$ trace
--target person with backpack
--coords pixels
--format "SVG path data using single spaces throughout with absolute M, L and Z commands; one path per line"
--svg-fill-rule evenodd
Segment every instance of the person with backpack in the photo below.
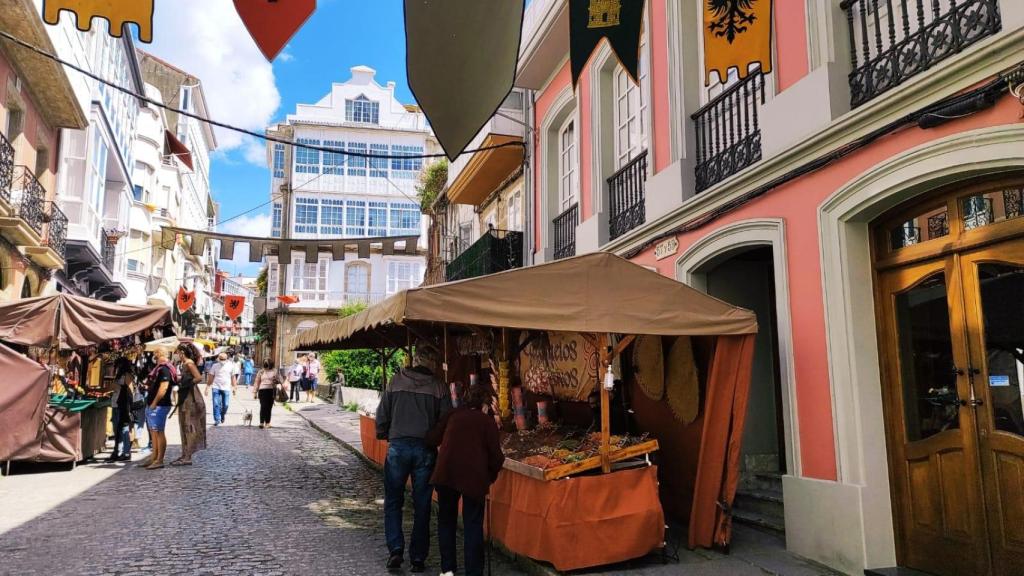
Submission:
M 278 390 L 282 385 L 280 374 L 275 370 L 273 361 L 266 359 L 263 364 L 263 368 L 256 374 L 255 385 L 254 398 L 258 398 L 260 405 L 260 410 L 259 427 L 263 429 L 271 427 L 271 413 Z
M 153 446 L 152 457 L 146 467 L 147 471 L 163 468 L 167 442 L 165 432 L 166 422 L 172 408 L 172 390 L 177 381 L 176 370 L 169 361 L 167 350 L 158 350 L 155 354 L 157 364 L 148 377 L 147 414 L 146 414 Z

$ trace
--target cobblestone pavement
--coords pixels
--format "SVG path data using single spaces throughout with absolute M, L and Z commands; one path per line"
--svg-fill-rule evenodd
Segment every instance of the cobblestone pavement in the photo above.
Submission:
M 370 575 L 387 573 L 382 567 L 386 556 L 382 525 L 382 487 L 378 473 L 332 439 L 312 429 L 303 419 L 276 405 L 273 429 L 240 426 L 242 409 L 258 412 L 257 404 L 240 392 L 231 405 L 227 424 L 208 431 L 209 449 L 194 456 L 194 466 L 147 471 L 133 464 L 83 464 L 73 471 L 55 471 L 16 465 L 13 475 L 0 480 L 0 574 L 23 575 L 119 574 L 262 575 L 307 574 Z M 177 421 L 171 422 L 169 460 L 178 456 Z M 500 558 L 495 558 L 495 575 L 522 573 Z M 438 574 L 436 544 L 432 542 L 432 559 L 427 573 Z

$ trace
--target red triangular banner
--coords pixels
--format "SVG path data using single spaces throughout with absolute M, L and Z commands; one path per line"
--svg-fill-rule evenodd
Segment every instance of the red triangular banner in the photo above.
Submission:
M 316 0 L 233 0 L 236 10 L 250 34 L 268 61 L 273 61 L 292 37 L 312 14 L 316 7 Z
M 233 321 L 238 319 L 244 311 L 245 305 L 245 297 L 238 295 L 232 295 L 230 296 L 226 296 L 224 302 L 224 309 L 227 316 Z
M 196 296 L 194 291 L 186 291 L 184 287 L 180 287 L 176 299 L 176 303 L 179 313 L 183 313 L 190 309 L 195 304 Z

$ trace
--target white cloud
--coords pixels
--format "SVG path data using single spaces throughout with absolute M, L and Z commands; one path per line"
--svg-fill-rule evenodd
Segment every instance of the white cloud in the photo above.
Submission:
M 278 60 L 285 63 L 292 62 L 295 58 L 294 54 L 290 52 L 287 46 L 278 56 L 277 59 Z
M 253 237 L 269 238 L 271 233 L 271 216 L 267 214 L 253 214 L 239 217 L 219 225 L 217 230 L 222 233 Z M 247 244 L 235 244 L 234 259 L 229 261 L 221 261 L 222 265 L 229 262 L 239 269 L 245 271 L 249 271 L 254 268 L 258 270 L 260 264 L 253 264 L 249 262 L 249 248 Z
M 269 123 L 281 102 L 271 64 L 266 61 L 240 20 L 231 0 L 190 0 L 187 4 L 196 4 L 186 9 L 178 2 L 156 2 L 154 43 L 141 47 L 198 78 L 202 81 L 211 118 L 261 133 Z M 217 128 L 216 133 L 221 153 L 241 148 L 245 159 L 259 165 L 265 165 L 265 156 L 253 154 L 251 148 L 262 146 L 258 141 L 235 132 Z

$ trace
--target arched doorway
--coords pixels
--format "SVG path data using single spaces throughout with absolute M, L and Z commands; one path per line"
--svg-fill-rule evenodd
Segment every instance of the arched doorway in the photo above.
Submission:
M 969 574 L 1001 576 L 1024 574 L 1024 398 L 1024 177 L 1001 178 L 944 188 L 892 210 L 872 223 L 871 230 L 882 391 L 898 558 L 900 565 L 940 575 Z

